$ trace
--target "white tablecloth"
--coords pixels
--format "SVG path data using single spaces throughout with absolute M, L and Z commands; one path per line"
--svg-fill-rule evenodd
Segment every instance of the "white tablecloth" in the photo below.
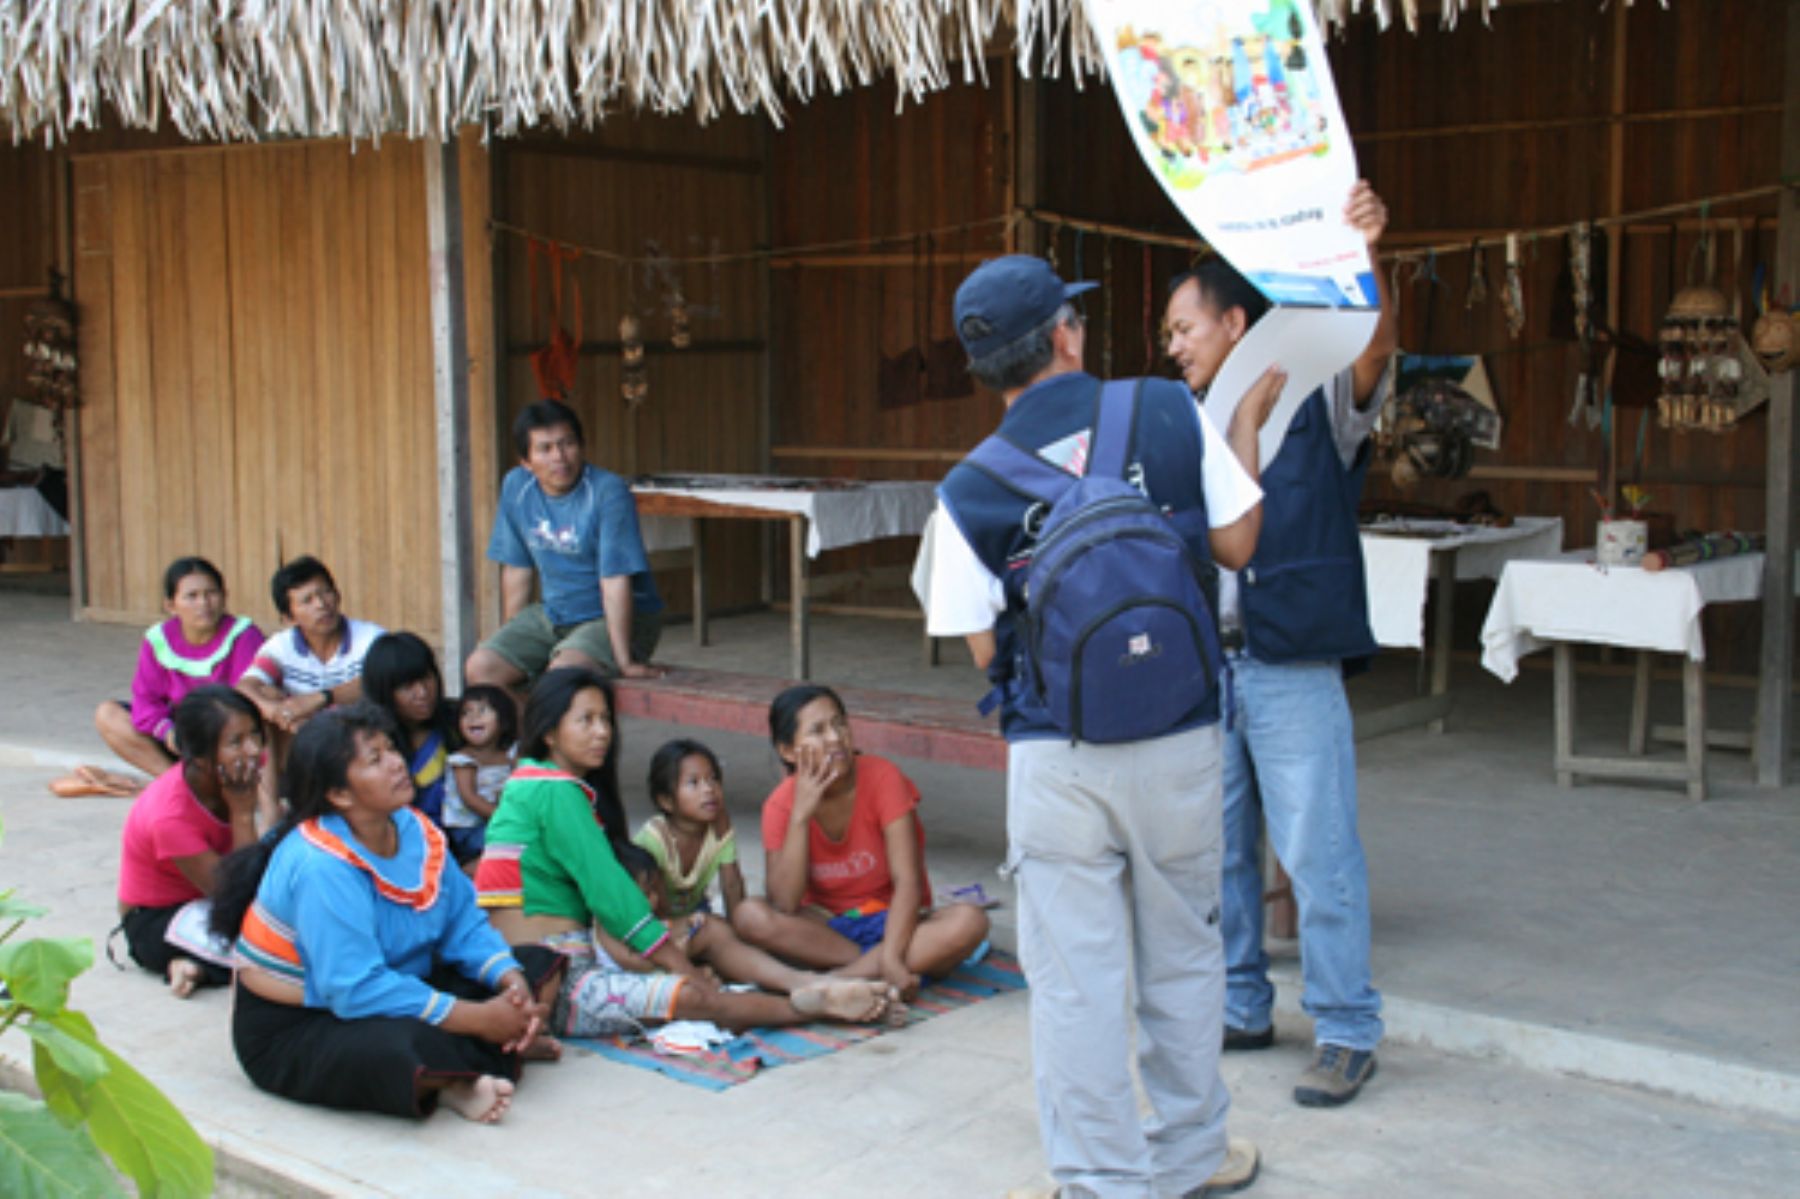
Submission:
M 1688 655 L 1698 662 L 1706 656 L 1699 615 L 1706 604 L 1755 600 L 1761 595 L 1764 554 L 1744 554 L 1651 573 L 1636 567 L 1598 568 L 1589 549 L 1546 560 L 1519 560 L 1507 564 L 1483 628 L 1483 666 L 1507 682 L 1517 676 L 1517 659 L 1557 641 L 1581 642 Z
M 679 486 L 633 483 L 633 493 L 688 496 L 719 504 L 763 510 L 775 513 L 800 513 L 807 517 L 806 555 L 815 558 L 824 551 L 890 537 L 921 535 L 935 506 L 935 483 L 886 481 L 865 483 L 854 487 L 815 490 L 749 487 L 754 476 L 705 476 L 703 485 Z M 647 516 L 640 519 L 647 550 L 673 549 L 691 544 L 690 518 Z
M 69 535 L 70 527 L 43 498 L 35 488 L 28 486 L 0 489 L 0 537 L 60 537 Z
M 1455 553 L 1457 580 L 1498 579 L 1508 560 L 1551 556 L 1562 549 L 1563 527 L 1560 517 L 1520 517 L 1508 528 L 1471 528 L 1444 521 L 1399 521 L 1363 530 L 1362 539 L 1371 627 L 1377 643 L 1389 648 L 1424 648 L 1424 617 L 1430 582 L 1430 556 L 1435 553 Z M 1402 532 L 1442 534 L 1434 537 L 1398 535 Z

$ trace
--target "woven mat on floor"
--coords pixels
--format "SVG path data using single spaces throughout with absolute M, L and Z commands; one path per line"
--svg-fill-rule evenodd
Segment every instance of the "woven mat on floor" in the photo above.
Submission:
M 659 1054 L 642 1040 L 563 1038 L 566 1045 L 717 1092 L 745 1082 L 765 1070 L 824 1056 L 870 1039 L 1026 986 L 1020 967 L 1015 957 L 994 949 L 978 965 L 966 966 L 922 989 L 910 1006 L 907 1022 L 893 1027 L 848 1025 L 824 1021 L 782 1028 L 752 1029 L 713 1051 L 675 1055 Z

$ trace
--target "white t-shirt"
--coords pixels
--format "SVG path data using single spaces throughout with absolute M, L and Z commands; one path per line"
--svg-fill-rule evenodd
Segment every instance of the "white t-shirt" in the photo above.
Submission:
M 928 632 L 934 636 L 965 636 L 990 630 L 1006 606 L 1003 583 L 984 566 L 940 502 L 925 531 L 913 577 L 914 588 L 926 610 Z M 1234 523 L 1261 501 L 1262 491 L 1240 464 L 1224 438 L 1196 404 L 1193 409 L 1203 437 L 1202 483 L 1209 524 L 1216 529 Z
M 372 643 L 385 632 L 379 625 L 344 617 L 345 632 L 332 659 L 322 663 L 313 655 L 300 629 L 292 626 L 265 641 L 245 676 L 284 689 L 288 694 L 297 696 L 335 688 L 360 677 L 364 659 Z

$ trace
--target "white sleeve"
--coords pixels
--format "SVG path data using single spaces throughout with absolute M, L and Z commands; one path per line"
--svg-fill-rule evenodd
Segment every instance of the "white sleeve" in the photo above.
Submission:
M 927 632 L 933 636 L 963 636 L 992 630 L 997 616 L 1006 609 L 1003 585 L 981 562 L 941 502 L 930 518 L 914 582 L 927 614 Z
M 1263 493 L 1257 483 L 1250 478 L 1228 443 L 1199 403 L 1195 403 L 1195 409 L 1203 440 L 1202 482 L 1209 523 L 1214 528 L 1224 527 L 1237 521 L 1261 500 Z

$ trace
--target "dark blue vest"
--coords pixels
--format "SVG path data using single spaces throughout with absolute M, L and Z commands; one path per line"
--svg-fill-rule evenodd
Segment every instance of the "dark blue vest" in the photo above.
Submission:
M 1298 409 L 1279 452 L 1262 473 L 1263 501 L 1261 531 L 1252 561 L 1239 574 L 1239 601 L 1247 652 L 1260 661 L 1277 664 L 1295 661 L 1367 658 L 1377 650 L 1370 628 L 1357 510 L 1369 458 L 1366 442 L 1352 467 L 1345 469 L 1336 445 L 1323 389 L 1314 392 Z
M 997 651 L 988 675 L 1002 695 L 1001 730 L 1008 740 L 1063 737 L 1024 682 L 1022 650 L 1014 631 L 1024 604 L 1019 583 L 1036 541 L 1035 527 L 1044 515 L 1031 501 L 966 461 L 952 469 L 938 489 L 940 498 L 980 561 L 1004 584 L 1009 606 L 995 624 Z M 1150 378 L 1142 387 L 1131 445 L 1129 479 L 1141 472 L 1143 489 L 1162 508 L 1202 566 L 1207 580 L 1217 579 L 1212 562 L 1201 474 L 1204 446 L 1195 417 L 1193 398 L 1181 384 Z M 1038 383 L 1016 398 L 996 431 L 1010 442 L 1033 452 L 1095 427 L 1102 383 L 1086 373 L 1069 373 Z M 1213 722 L 1220 718 L 1216 693 L 1173 732 Z

